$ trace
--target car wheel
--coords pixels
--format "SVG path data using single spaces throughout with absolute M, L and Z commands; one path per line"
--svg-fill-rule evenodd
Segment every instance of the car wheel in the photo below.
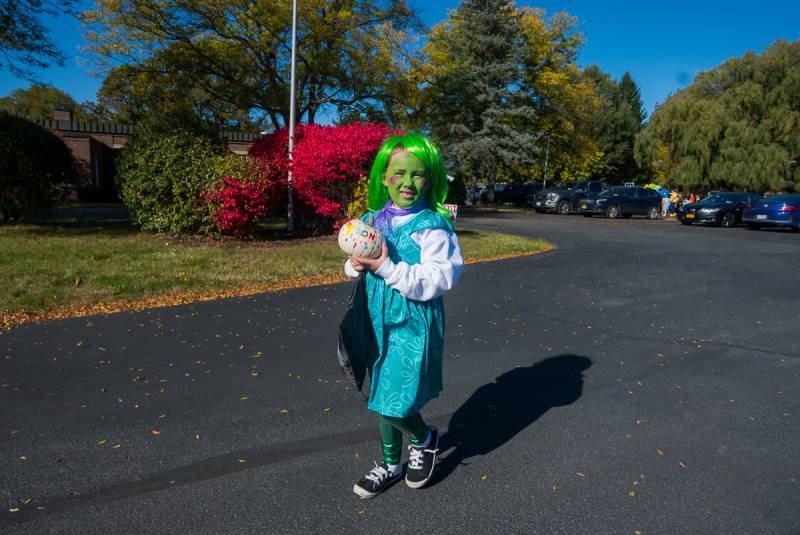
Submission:
M 611 219 L 615 219 L 620 217 L 620 214 L 619 209 L 617 205 L 611 205 L 607 207 L 606 212 L 606 217 L 607 217 Z
M 566 201 L 562 201 L 558 204 L 557 213 L 560 215 L 567 215 L 570 213 L 571 209 L 570 202 L 565 200 Z
M 760 230 L 761 226 L 756 224 L 748 224 L 747 227 L 751 230 Z
M 654 206 L 651 206 L 648 210 L 646 214 L 646 217 L 651 220 L 654 220 L 658 218 L 659 212 L 658 208 Z
M 735 226 L 735 213 L 728 211 L 730 212 L 725 212 L 720 220 L 719 225 L 724 228 L 729 228 Z

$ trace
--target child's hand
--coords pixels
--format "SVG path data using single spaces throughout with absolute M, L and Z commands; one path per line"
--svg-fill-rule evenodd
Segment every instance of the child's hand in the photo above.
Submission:
M 388 248 L 385 242 L 382 244 L 381 255 L 377 258 L 373 259 L 364 257 L 350 256 L 349 260 L 354 270 L 358 272 L 362 272 L 366 270 L 373 272 L 377 271 L 388 257 Z

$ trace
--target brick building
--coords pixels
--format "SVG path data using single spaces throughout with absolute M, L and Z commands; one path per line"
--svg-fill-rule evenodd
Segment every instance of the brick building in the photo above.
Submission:
M 111 191 L 115 190 L 114 173 L 114 162 L 120 150 L 128 142 L 135 130 L 136 126 L 110 123 L 96 123 L 72 121 L 71 112 L 56 110 L 53 119 L 35 121 L 40 125 L 53 131 L 62 138 L 77 160 L 82 177 L 80 186 L 84 188 L 88 186 L 101 191 Z M 226 140 L 229 150 L 235 153 L 246 155 L 250 147 L 260 134 L 224 131 L 220 135 Z

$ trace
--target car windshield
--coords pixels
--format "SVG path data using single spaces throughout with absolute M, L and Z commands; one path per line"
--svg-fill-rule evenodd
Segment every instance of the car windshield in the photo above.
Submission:
M 625 193 L 628 188 L 621 186 L 616 186 L 604 190 L 599 193 L 600 196 L 607 196 L 617 194 L 621 194 Z
M 555 185 L 553 189 L 565 189 L 570 190 L 574 188 L 576 186 L 577 182 L 571 181 L 563 181 L 565 182 L 560 182 Z
M 727 198 L 724 196 L 719 194 L 715 194 L 707 197 L 698 202 L 697 204 L 706 205 L 724 204 L 727 201 L 733 201 L 733 199 L 729 197 Z
M 800 203 L 800 195 L 792 194 L 785 194 L 781 195 L 777 195 L 772 197 L 765 198 L 764 201 L 771 202 L 794 203 Z

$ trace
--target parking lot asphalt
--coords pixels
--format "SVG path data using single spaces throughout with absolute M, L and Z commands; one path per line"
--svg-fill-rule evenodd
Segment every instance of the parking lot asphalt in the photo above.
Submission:
M 469 213 L 458 223 L 463 232 L 478 227 L 546 238 L 558 246 L 551 253 L 468 266 L 458 287 L 446 296 L 445 391 L 423 411 L 442 431 L 440 464 L 431 487 L 414 491 L 401 483 L 373 500 L 358 500 L 350 489 L 379 456 L 375 419 L 342 378 L 335 359 L 336 330 L 350 286 L 341 284 L 166 308 L 21 326 L 0 334 L 0 533 L 469 533 L 614 534 L 745 533 L 797 534 L 800 523 L 800 335 L 800 236 L 788 232 L 682 226 L 671 221 L 585 219 L 517 211 Z

